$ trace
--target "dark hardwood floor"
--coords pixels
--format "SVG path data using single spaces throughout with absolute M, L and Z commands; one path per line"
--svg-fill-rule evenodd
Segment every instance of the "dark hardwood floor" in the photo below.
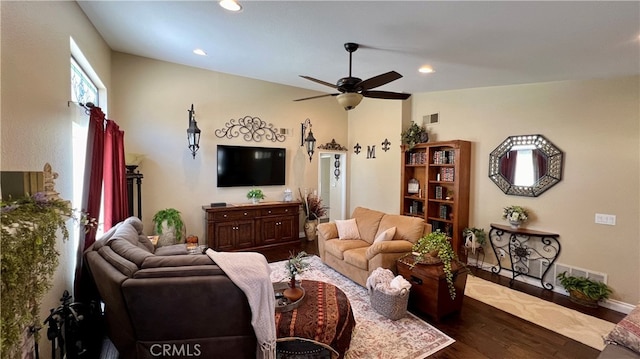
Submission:
M 507 358 L 512 359 L 547 358 L 570 359 L 577 358 L 584 359 L 598 357 L 599 351 L 581 343 L 497 309 L 469 297 L 464 297 L 462 312 L 444 318 L 437 324 L 422 316 L 422 318 L 456 340 L 454 344 L 432 355 L 431 358 L 474 359 L 490 358 L 495 359 Z M 512 288 L 557 304 L 615 323 L 623 318 L 624 314 L 601 307 L 597 308 L 582 307 L 570 301 L 567 296 L 520 282 L 515 282 Z M 509 278 L 476 268 L 471 268 L 473 274 L 479 277 L 509 287 Z M 270 262 L 286 259 L 289 255 L 289 250 L 275 249 L 262 252 Z M 318 254 L 317 242 L 302 241 L 299 250 L 303 250 L 310 254 Z M 410 311 L 419 316 L 419 313 L 409 307 Z

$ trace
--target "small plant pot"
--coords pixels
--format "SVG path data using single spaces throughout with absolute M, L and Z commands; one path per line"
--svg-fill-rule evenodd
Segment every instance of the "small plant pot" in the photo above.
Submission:
M 592 308 L 597 308 L 598 306 L 598 300 L 595 300 L 588 297 L 583 293 L 579 291 L 575 290 L 570 290 L 569 292 L 570 296 L 570 300 L 575 303 L 580 305 Z

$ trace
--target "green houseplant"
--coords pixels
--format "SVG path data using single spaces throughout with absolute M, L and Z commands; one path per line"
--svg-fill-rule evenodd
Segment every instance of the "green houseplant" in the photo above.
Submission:
M 309 267 L 309 263 L 305 261 L 308 256 L 306 252 L 302 251 L 295 255 L 292 252 L 289 257 L 289 258 L 285 263 L 286 268 L 289 273 L 290 281 L 289 287 L 283 291 L 283 295 L 287 298 L 293 302 L 299 299 L 304 295 L 304 291 L 296 286 L 296 274 L 300 273 L 304 271 Z
M 591 307 L 598 307 L 598 301 L 609 298 L 609 297 L 612 292 L 611 288 L 604 283 L 583 277 L 568 275 L 566 271 L 556 275 L 560 283 L 570 294 L 570 299 L 575 303 Z
M 95 226 L 95 220 L 87 217 L 84 213 L 79 214 L 72 209 L 69 202 L 59 198 L 56 193 L 52 195 L 40 192 L 17 200 L 1 201 L 1 293 L 1 358 L 19 357 L 20 343 L 25 329 L 34 326 L 41 326 L 42 321 L 38 317 L 41 301 L 44 295 L 51 287 L 51 281 L 58 264 L 59 253 L 55 247 L 59 234 L 64 242 L 69 239 L 68 220 L 72 218 L 79 221 L 82 226 Z
M 158 246 L 170 244 L 181 243 L 183 237 L 185 232 L 185 227 L 179 211 L 173 208 L 169 208 L 160 210 L 153 216 L 152 221 L 154 224 L 154 230 L 161 237 L 158 241 Z
M 253 203 L 258 203 L 259 201 L 260 200 L 265 198 L 265 196 L 261 189 L 258 189 L 254 188 L 249 191 L 246 196 L 248 199 L 252 200 Z
M 412 122 L 411 126 L 406 130 L 401 133 L 401 140 L 403 144 L 407 145 L 408 149 L 409 150 L 413 149 L 414 146 L 419 143 L 423 143 L 428 141 L 428 133 L 426 129 L 422 126 L 418 126 L 415 122 Z
M 421 238 L 413 245 L 412 250 L 413 254 L 419 257 L 426 256 L 438 257 L 442 262 L 445 275 L 448 286 L 450 296 L 453 300 L 456 296 L 456 290 L 454 284 L 451 262 L 458 259 L 451 244 L 451 237 L 438 230 L 428 234 Z

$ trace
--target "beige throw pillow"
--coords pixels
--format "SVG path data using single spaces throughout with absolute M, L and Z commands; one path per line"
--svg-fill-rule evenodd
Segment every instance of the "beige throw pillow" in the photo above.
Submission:
M 355 219 L 350 219 L 346 220 L 336 220 L 336 226 L 338 231 L 338 235 L 340 240 L 356 239 L 360 239 L 360 234 Z
M 393 239 L 395 235 L 396 231 L 396 227 L 391 227 L 381 233 L 375 238 L 374 243 L 385 241 L 389 241 Z

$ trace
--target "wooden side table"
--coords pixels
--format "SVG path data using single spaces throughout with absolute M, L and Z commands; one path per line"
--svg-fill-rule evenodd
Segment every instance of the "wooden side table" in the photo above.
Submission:
M 448 286 L 442 264 L 434 265 L 415 263 L 414 258 L 410 253 L 397 260 L 397 266 L 398 274 L 401 275 L 412 284 L 409 300 L 409 306 L 414 308 L 427 315 L 435 321 L 440 322 L 441 318 L 452 313 L 459 312 L 462 306 L 468 270 L 467 268 L 452 261 L 452 271 L 454 278 L 454 286 L 456 290 L 456 297 L 452 300 L 450 296 Z

